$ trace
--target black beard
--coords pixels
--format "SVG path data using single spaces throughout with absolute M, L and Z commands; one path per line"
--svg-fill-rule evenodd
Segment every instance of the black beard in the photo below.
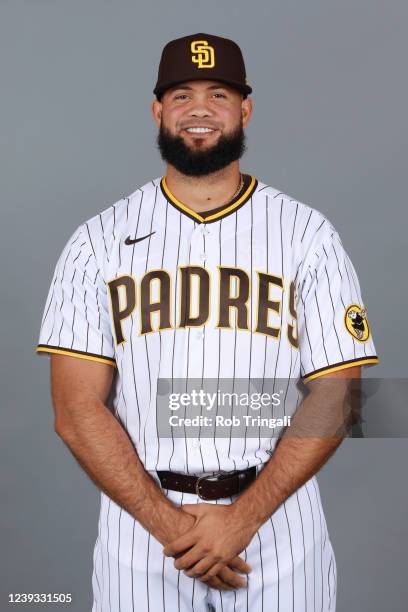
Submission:
M 226 136 L 221 136 L 216 144 L 212 147 L 201 150 L 193 151 L 187 146 L 181 136 L 174 137 L 162 123 L 157 138 L 157 143 L 162 159 L 172 165 L 181 173 L 185 175 L 198 177 L 207 175 L 222 169 L 229 165 L 232 162 L 241 158 L 246 149 L 246 139 L 241 120 L 239 126 L 230 134 Z

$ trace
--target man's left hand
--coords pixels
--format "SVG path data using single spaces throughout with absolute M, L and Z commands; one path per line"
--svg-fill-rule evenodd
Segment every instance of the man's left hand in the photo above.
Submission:
M 212 504 L 200 503 L 198 504 L 186 504 L 182 506 L 183 511 L 193 515 L 197 521 L 189 531 L 164 547 L 163 551 L 164 555 L 174 557 L 178 555 L 174 563 L 176 569 L 184 570 L 186 575 L 192 577 L 199 577 L 202 582 L 216 575 L 223 565 L 243 551 L 248 545 L 256 531 L 256 527 L 245 522 L 245 517 L 237 514 L 233 504 Z

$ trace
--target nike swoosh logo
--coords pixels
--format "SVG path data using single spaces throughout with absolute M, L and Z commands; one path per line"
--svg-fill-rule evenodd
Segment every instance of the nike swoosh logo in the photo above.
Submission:
M 131 245 L 139 242 L 149 237 L 155 233 L 155 231 L 154 231 L 149 234 L 146 235 L 139 238 L 131 239 L 131 237 L 129 235 L 125 240 L 125 244 L 127 245 Z

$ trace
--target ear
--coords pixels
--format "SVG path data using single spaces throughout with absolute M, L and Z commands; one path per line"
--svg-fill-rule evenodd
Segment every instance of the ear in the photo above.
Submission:
M 162 109 L 162 103 L 160 102 L 156 99 L 155 98 L 152 102 L 151 106 L 151 110 L 153 117 L 154 120 L 156 124 L 157 128 L 159 128 L 161 123 Z
M 242 100 L 241 105 L 241 109 L 243 124 L 244 129 L 248 124 L 252 115 L 253 109 L 253 103 L 252 98 L 248 97 Z

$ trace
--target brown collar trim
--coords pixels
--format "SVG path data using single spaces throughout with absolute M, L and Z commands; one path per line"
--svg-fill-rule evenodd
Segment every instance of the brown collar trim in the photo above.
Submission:
M 243 174 L 244 182 L 242 189 L 230 203 L 219 211 L 204 217 L 181 202 L 172 194 L 167 185 L 166 181 L 166 177 L 162 177 L 160 184 L 161 189 L 164 196 L 171 204 L 181 212 L 198 223 L 211 223 L 227 216 L 235 212 L 249 200 L 255 191 L 258 185 L 258 180 L 254 177 L 247 174 Z

